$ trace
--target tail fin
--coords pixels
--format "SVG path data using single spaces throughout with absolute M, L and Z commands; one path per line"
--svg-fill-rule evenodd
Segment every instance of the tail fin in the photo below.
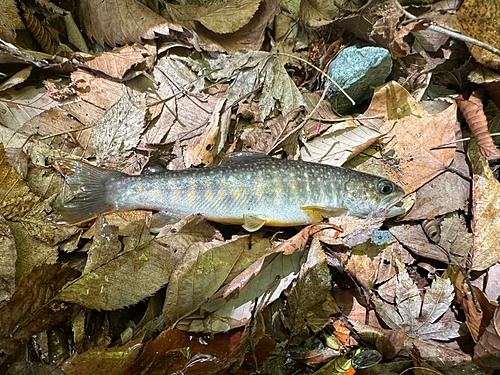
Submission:
M 110 179 L 125 175 L 120 172 L 106 170 L 80 161 L 67 159 L 59 159 L 54 162 L 53 166 L 65 179 L 67 183 L 76 194 L 75 198 L 66 203 L 61 207 L 56 208 L 57 213 L 61 215 L 64 220 L 70 223 L 74 223 L 90 219 L 102 213 L 108 212 L 114 210 L 114 203 L 107 200 L 106 186 Z

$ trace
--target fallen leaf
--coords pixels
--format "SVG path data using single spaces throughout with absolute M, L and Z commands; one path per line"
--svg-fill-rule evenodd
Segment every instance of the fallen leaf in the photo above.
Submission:
M 101 45 L 107 44 L 112 47 L 130 43 L 141 43 L 143 39 L 154 39 L 157 33 L 165 35 L 169 34 L 170 30 L 178 31 L 182 31 L 182 27 L 168 22 L 143 4 L 134 0 L 111 0 L 103 2 L 99 0 L 84 0 L 80 2 L 80 10 L 83 17 L 83 23 L 88 34 Z
M 116 375 L 123 374 L 123 371 L 137 359 L 143 346 L 141 342 L 142 338 L 130 341 L 124 345 L 101 349 L 102 348 L 90 349 L 80 354 L 76 353 L 64 362 L 61 366 L 61 370 L 67 375 L 82 375 L 91 374 L 95 375 L 100 374 Z
M 0 120 L 2 127 L 7 127 L 12 130 L 16 131 L 22 127 L 25 123 L 46 110 L 56 107 L 59 104 L 47 94 L 44 87 L 35 88 L 34 86 L 28 86 L 17 91 L 15 88 L 0 92 Z
M 151 241 L 148 237 L 149 231 L 144 224 L 139 229 L 129 240 L 122 240 L 126 243 L 130 242 L 136 245 L 129 247 L 127 251 L 122 251 L 122 245 L 119 240 L 116 228 L 106 226 L 105 221 L 101 221 L 101 226 L 96 233 L 99 239 L 94 238 L 95 244 L 90 250 L 86 266 L 82 275 L 76 280 L 67 285 L 58 297 L 61 301 L 76 303 L 91 309 L 108 310 L 114 310 L 135 304 L 154 293 L 167 283 L 179 259 L 179 255 L 169 251 L 157 241 Z
M 500 24 L 500 8 L 495 0 L 465 0 L 461 6 L 457 14 L 457 19 L 460 27 L 465 35 L 479 40 L 495 48 L 500 48 L 500 44 L 497 35 L 497 31 Z M 490 68 L 497 69 L 500 65 L 500 57 L 478 46 L 472 44 L 468 44 L 469 49 L 474 58 L 480 63 Z
M 167 287 L 165 303 L 163 309 L 163 315 L 167 326 L 174 326 L 177 321 L 200 308 L 223 284 L 237 262 L 244 257 L 244 253 L 250 245 L 248 236 L 239 236 L 227 241 L 214 241 L 202 243 L 194 243 L 187 249 L 179 267 L 173 272 Z
M 321 243 L 318 239 L 313 238 L 305 261 L 302 265 L 297 279 L 289 292 L 285 292 L 289 305 L 287 305 L 287 312 L 282 320 L 286 327 L 289 329 L 291 338 L 302 333 L 305 338 L 309 336 L 308 320 L 311 316 L 311 311 L 313 307 L 326 301 L 326 298 L 331 288 L 331 277 Z M 303 296 L 309 296 L 305 300 Z
M 15 291 L 16 262 L 17 258 L 16 244 L 7 221 L 0 215 L 0 306 L 3 306 L 4 303 L 9 300 Z
M 195 335 L 174 329 L 162 332 L 157 338 L 146 343 L 140 355 L 122 374 L 127 375 L 134 375 L 145 371 L 152 373 L 176 374 L 180 371 L 186 374 L 215 374 L 220 373 L 243 358 L 246 339 L 246 334 L 241 330 L 237 330 L 212 336 L 206 335 Z
M 51 326 L 67 318 L 71 312 L 67 307 L 54 302 L 54 298 L 58 295 L 61 287 L 67 282 L 76 278 L 79 272 L 67 266 L 60 264 L 46 265 L 48 264 L 33 269 L 29 275 L 22 279 L 10 301 L 0 309 L 0 348 L 10 355 L 16 349 L 19 340 L 28 340 L 34 334 L 46 330 Z
M 499 354 L 500 346 L 500 331 L 499 327 L 500 323 L 500 309 L 497 305 L 492 319 L 474 349 L 474 361 L 482 366 L 490 368 L 498 368 L 500 365 L 500 358 Z
M 385 122 L 379 132 L 386 133 L 382 141 L 388 143 L 384 146 L 384 150 L 394 150 L 393 165 L 386 162 L 378 162 L 373 158 L 359 166 L 359 170 L 381 175 L 384 171 L 397 180 L 408 195 L 442 172 L 452 162 L 455 155 L 455 148 L 433 149 L 438 146 L 455 140 L 456 108 L 454 104 L 438 114 L 430 114 L 421 107 L 404 88 L 392 81 L 376 89 L 370 106 L 363 116 L 370 117 L 382 116 Z
M 156 48 L 150 44 L 140 45 L 136 44 L 134 45 L 115 48 L 110 52 L 104 52 L 83 65 L 95 71 L 101 72 L 113 78 L 120 80 L 128 80 L 151 68 L 156 57 Z
M 382 301 L 373 294 L 371 300 L 379 316 L 390 328 L 395 329 L 403 328 L 408 335 L 425 341 L 434 340 L 447 340 L 461 336 L 458 334 L 459 325 L 457 321 L 440 321 L 441 316 L 447 311 L 453 299 L 453 286 L 449 280 L 441 278 L 437 276 L 431 286 L 424 295 L 423 302 L 417 287 L 410 278 L 403 264 L 396 260 L 396 266 L 398 270 L 396 290 L 396 301 L 395 306 Z
M 130 99 L 128 95 L 124 95 L 102 116 L 92 129 L 91 140 L 95 150 L 98 164 L 108 163 L 118 163 L 124 161 L 131 151 L 139 142 L 140 137 L 144 129 L 145 121 L 145 110 L 138 108 Z
M 496 263 L 500 260 L 500 245 L 497 240 L 500 235 L 500 203 L 500 182 L 494 177 L 486 159 L 478 155 L 477 147 L 469 149 L 473 172 L 472 206 L 473 216 L 472 229 L 474 237 L 473 248 L 471 252 L 471 269 L 478 271 L 484 270 Z

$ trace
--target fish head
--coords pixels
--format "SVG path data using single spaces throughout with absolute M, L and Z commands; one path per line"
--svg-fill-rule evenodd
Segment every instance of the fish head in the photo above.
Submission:
M 366 174 L 357 176 L 360 178 L 355 178 L 348 181 L 346 185 L 346 190 L 347 194 L 344 198 L 344 202 L 348 210 L 350 215 L 361 217 L 376 217 L 380 216 L 391 217 L 404 213 L 404 209 L 393 206 L 402 199 L 405 194 L 404 190 L 399 186 L 388 179 L 377 176 Z

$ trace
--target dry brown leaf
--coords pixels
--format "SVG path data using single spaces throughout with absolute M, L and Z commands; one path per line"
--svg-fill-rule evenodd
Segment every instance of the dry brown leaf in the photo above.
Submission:
M 217 102 L 211 116 L 209 123 L 201 136 L 200 136 L 199 141 L 195 146 L 186 148 L 184 152 L 184 163 L 187 168 L 201 164 L 211 165 L 218 148 L 216 147 L 217 137 L 219 134 L 220 123 L 222 111 L 226 102 L 226 98 L 220 98 Z
M 500 49 L 500 42 L 498 36 L 498 30 L 500 27 L 500 5 L 498 1 L 494 0 L 465 0 L 457 13 L 457 19 L 462 32 L 468 36 L 475 38 L 495 48 Z M 471 53 L 478 62 L 491 68 L 496 69 L 500 68 L 500 57 L 478 46 L 469 44 L 469 48 Z
M 87 67 L 95 71 L 101 72 L 110 77 L 120 80 L 128 80 L 147 70 L 151 69 L 156 57 L 156 47 L 149 43 L 144 45 L 135 44 L 131 46 L 126 46 L 119 48 L 115 48 L 110 52 L 104 52 L 98 55 L 93 59 L 82 65 Z
M 5 0 L 0 3 L 0 32 L 8 30 L 24 29 L 25 28 L 24 24 L 19 15 L 18 10 L 16 6 L 15 0 Z
M 455 104 L 450 105 L 447 109 L 437 114 L 430 114 L 422 108 L 404 88 L 392 80 L 376 90 L 370 106 L 363 116 L 382 116 L 385 122 L 379 132 L 388 134 L 382 139 L 385 151 L 394 150 L 394 156 L 388 161 L 378 162 L 372 158 L 357 169 L 379 175 L 389 174 L 394 180 L 398 181 L 407 194 L 411 193 L 442 172 L 452 162 L 455 155 L 455 148 L 433 149 L 438 146 L 455 140 L 456 110 Z
M 490 161 L 500 159 L 500 153 L 493 141 L 488 129 L 488 123 L 481 100 L 481 91 L 475 91 L 467 101 L 460 95 L 455 99 L 462 113 L 468 124 L 470 129 L 474 135 L 478 144 L 480 156 L 487 157 Z
M 8 301 L 15 291 L 16 262 L 17 256 L 15 240 L 12 234 L 7 221 L 0 215 L 0 306 L 4 305 L 4 302 Z
M 109 0 L 105 1 L 97 0 L 82 0 L 80 3 L 80 10 L 83 17 L 83 23 L 88 34 L 97 41 L 101 45 L 107 44 L 112 47 L 125 44 L 134 43 L 142 43 L 142 39 L 155 39 L 155 33 L 168 35 L 170 30 L 178 31 L 182 31 L 182 27 L 168 22 L 163 18 L 141 3 L 135 0 Z
M 462 307 L 466 316 L 466 323 L 473 340 L 477 343 L 483 335 L 487 326 L 491 324 L 493 315 L 495 311 L 495 304 L 479 289 L 473 286 L 471 290 L 467 284 L 467 283 L 455 281 L 456 290 L 457 301 Z M 457 275 L 459 279 L 463 280 L 462 275 Z
M 474 349 L 474 361 L 482 366 L 490 368 L 499 368 L 500 366 L 500 307 L 497 306 L 494 312 L 494 314 L 486 329 Z
M 469 150 L 473 168 L 473 174 L 472 208 L 473 216 L 472 228 L 474 237 L 473 248 L 471 252 L 471 269 L 477 271 L 484 270 L 496 263 L 500 260 L 500 243 L 498 240 L 500 237 L 500 183 L 494 176 L 486 159 L 478 156 L 477 147 L 472 146 Z

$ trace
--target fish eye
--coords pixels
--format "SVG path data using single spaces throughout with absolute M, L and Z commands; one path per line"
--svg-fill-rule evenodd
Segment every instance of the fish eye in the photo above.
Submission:
M 377 183 L 377 190 L 382 194 L 386 195 L 392 193 L 394 189 L 394 186 L 392 182 L 386 179 L 380 179 Z

